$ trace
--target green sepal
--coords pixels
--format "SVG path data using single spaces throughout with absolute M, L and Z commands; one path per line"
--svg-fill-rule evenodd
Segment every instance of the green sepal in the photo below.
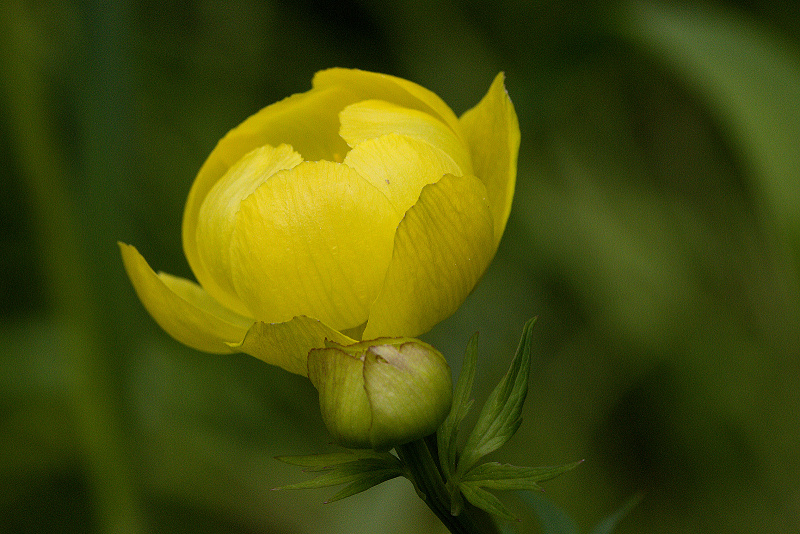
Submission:
M 340 453 L 336 453 L 302 456 L 288 456 L 275 458 L 285 463 L 305 467 L 304 471 L 314 473 L 321 473 L 316 478 L 276 488 L 273 490 L 291 490 L 320 488 L 345 484 L 349 484 L 324 502 L 333 502 L 361 492 L 390 479 L 407 474 L 406 470 L 398 458 L 389 453 L 381 453 L 365 450 L 355 450 Z
M 518 349 L 509 370 L 489 396 L 467 441 L 457 467 L 457 475 L 467 472 L 484 456 L 496 450 L 508 441 L 518 429 L 522 421 L 522 409 L 528 390 L 528 380 L 530 371 L 532 328 L 537 318 L 532 318 L 525 325 Z
M 440 463 L 443 474 L 445 480 L 449 480 L 456 469 L 457 451 L 457 435 L 458 427 L 468 412 L 474 401 L 470 397 L 476 372 L 477 360 L 477 349 L 478 335 L 476 332 L 469 341 L 460 373 L 454 390 L 452 405 L 450 412 L 437 431 L 437 444 Z
M 511 520 L 516 520 L 516 517 L 508 511 L 508 510 L 497 497 L 485 490 L 481 489 L 479 484 L 463 482 L 459 484 L 459 488 L 465 499 L 474 506 L 502 519 Z
M 551 467 L 525 467 L 493 462 L 483 464 L 475 467 L 462 477 L 461 482 L 477 485 L 483 488 L 497 490 L 532 490 L 539 491 L 543 490 L 537 483 L 551 479 L 578 466 L 582 461 Z

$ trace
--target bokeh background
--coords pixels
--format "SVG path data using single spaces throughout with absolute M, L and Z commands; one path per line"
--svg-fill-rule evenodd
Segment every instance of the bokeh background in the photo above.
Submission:
M 492 267 L 459 312 L 425 336 L 458 368 L 470 334 L 481 332 L 476 398 L 481 402 L 509 364 L 525 319 L 538 314 L 530 392 L 521 431 L 494 457 L 520 465 L 552 465 L 585 458 L 580 468 L 546 484 L 548 499 L 570 513 L 584 531 L 639 491 L 645 498 L 618 529 L 622 533 L 800 533 L 800 10 L 791 2 L 609 2 L 498 0 L 298 0 L 66 1 L 6 0 L 0 4 L 0 530 L 9 533 L 407 533 L 443 531 L 404 479 L 392 481 L 342 502 L 321 504 L 332 491 L 272 492 L 271 488 L 307 478 L 272 457 L 331 451 L 311 383 L 245 355 L 211 356 L 186 349 L 163 333 L 142 309 L 123 271 L 115 241 L 134 243 L 156 269 L 191 277 L 179 243 L 182 207 L 195 173 L 220 136 L 253 112 L 285 96 L 308 89 L 313 72 L 329 66 L 357 67 L 406 77 L 439 93 L 459 115 L 478 101 L 497 72 L 503 69 L 522 127 L 518 189 L 508 230 Z M 503 497 L 522 519 L 515 532 L 540 531 L 519 495 Z

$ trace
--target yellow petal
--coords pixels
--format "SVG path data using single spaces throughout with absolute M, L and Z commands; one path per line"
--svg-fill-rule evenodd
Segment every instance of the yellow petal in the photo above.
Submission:
M 448 125 L 457 135 L 461 136 L 459 122 L 454 113 L 444 101 L 433 92 L 417 84 L 407 80 L 389 75 L 354 69 L 334 68 L 317 72 L 313 80 L 313 86 L 317 88 L 340 87 L 347 87 L 359 95 L 353 102 L 371 99 L 384 100 L 404 107 L 416 109 L 432 115 Z
M 268 145 L 251 151 L 230 168 L 224 176 L 210 190 L 200 208 L 197 229 L 197 247 L 202 264 L 211 280 L 204 284 L 204 288 L 216 299 L 230 308 L 243 314 L 252 315 L 236 294 L 231 277 L 230 262 L 230 244 L 236 218 L 241 202 L 278 171 L 292 168 L 302 161 L 302 157 L 288 145 L 281 145 L 276 148 Z
M 392 133 L 400 134 L 424 141 L 448 154 L 460 168 L 459 175 L 472 174 L 472 165 L 468 147 L 454 131 L 440 120 L 429 114 L 418 110 L 402 107 L 392 103 L 380 100 L 369 100 L 351 104 L 340 113 L 341 128 L 339 133 L 351 148 L 364 141 Z
M 235 352 L 225 343 L 230 342 L 239 342 L 245 335 L 252 323 L 252 319 L 241 316 L 223 307 L 206 293 L 200 286 L 188 280 L 162 273 L 156 274 L 133 246 L 119 243 L 125 268 L 142 303 L 160 326 L 178 341 L 201 351 L 216 353 L 228 353 Z
M 514 192 L 520 136 L 518 120 L 512 103 L 505 89 L 503 72 L 496 77 L 487 93 L 478 105 L 462 115 L 460 122 L 472 154 L 474 173 L 485 184 L 495 224 L 495 244 L 499 243 L 509 215 Z
M 232 237 L 231 260 L 233 278 L 237 293 L 259 321 L 274 323 L 287 321 L 298 314 L 314 317 L 338 330 L 353 328 L 366 322 L 370 305 L 377 295 L 391 257 L 393 234 L 401 217 L 382 193 L 346 165 L 325 161 L 302 163 L 290 170 L 278 172 L 242 202 Z
M 462 175 L 461 170 L 449 155 L 423 141 L 398 134 L 391 134 L 362 142 L 350 151 L 343 163 L 353 169 L 387 196 L 399 213 L 404 213 L 416 202 L 423 187 L 440 179 L 446 174 Z
M 308 375 L 307 359 L 310 349 L 325 347 L 325 339 L 344 345 L 350 345 L 355 341 L 315 319 L 300 316 L 283 323 L 271 324 L 260 322 L 254 323 L 240 344 L 230 345 L 232 350 L 249 354 L 267 363 L 279 366 L 290 372 L 304 376 Z
M 335 86 L 293 95 L 261 110 L 227 133 L 218 143 L 201 168 L 191 188 L 184 213 L 182 234 L 184 250 L 190 266 L 201 285 L 210 284 L 212 278 L 201 263 L 197 249 L 196 234 L 200 207 L 211 188 L 237 161 L 252 150 L 265 145 L 277 146 L 284 143 L 290 145 L 307 160 L 327 159 L 332 160 L 343 157 L 349 148 L 339 135 L 339 111 L 360 98 L 347 86 Z
M 381 293 L 373 305 L 363 337 L 369 339 L 385 336 L 416 336 L 425 332 L 437 323 L 455 312 L 472 290 L 493 257 L 495 250 L 492 216 L 486 198 L 486 190 L 481 181 L 472 176 L 458 177 L 447 175 L 438 182 L 424 188 L 417 203 L 409 210 L 398 228 L 392 258 Z

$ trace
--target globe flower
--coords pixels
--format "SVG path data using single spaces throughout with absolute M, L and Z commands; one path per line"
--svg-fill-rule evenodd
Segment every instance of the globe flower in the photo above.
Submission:
M 296 94 L 261 110 L 222 137 L 200 170 L 188 196 L 183 221 L 183 249 L 197 282 L 154 271 L 132 245 L 120 244 L 124 265 L 139 297 L 159 325 L 175 339 L 198 350 L 214 353 L 245 352 L 294 373 L 309 376 L 309 350 L 326 348 L 326 340 L 344 346 L 378 338 L 418 336 L 454 312 L 473 289 L 495 253 L 508 219 L 514 189 L 519 138 L 518 121 L 499 74 L 480 103 L 458 118 L 437 95 L 409 81 L 382 74 L 338 68 L 317 72 L 309 92 Z M 366 362 L 377 352 L 364 351 Z

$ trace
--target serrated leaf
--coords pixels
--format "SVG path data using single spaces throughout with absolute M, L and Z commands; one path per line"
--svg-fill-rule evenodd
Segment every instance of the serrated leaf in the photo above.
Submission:
M 274 459 L 290 465 L 294 465 L 304 467 L 326 469 L 334 466 L 361 460 L 366 459 L 380 460 L 390 464 L 400 465 L 399 460 L 389 453 L 380 453 L 370 450 L 349 450 L 345 452 L 298 456 L 279 456 Z M 305 471 L 312 471 L 315 469 L 308 469 Z
M 405 472 L 401 469 L 390 467 L 380 464 L 366 465 L 360 462 L 354 462 L 350 464 L 343 464 L 324 471 L 320 475 L 313 479 L 277 488 L 274 490 L 299 489 L 307 489 L 325 487 L 349 483 L 357 480 L 366 476 L 372 476 L 377 473 L 393 473 L 393 476 L 398 476 Z
M 524 328 L 520 343 L 509 370 L 490 395 L 479 416 L 478 420 L 465 445 L 463 454 L 457 466 L 457 473 L 463 473 L 469 471 L 479 459 L 506 443 L 520 426 L 522 409 L 527 393 L 530 367 L 532 330 L 536 317 L 527 322 Z
M 304 471 L 322 474 L 313 479 L 273 489 L 276 490 L 292 490 L 320 488 L 344 484 L 349 484 L 325 502 L 332 502 L 353 495 L 390 479 L 405 474 L 404 467 L 398 458 L 388 453 L 378 453 L 371 451 L 354 450 L 345 452 L 304 456 L 279 457 L 277 459 L 285 463 L 307 467 Z
M 403 473 L 387 470 L 385 471 L 379 471 L 371 474 L 365 473 L 363 477 L 359 478 L 325 501 L 325 504 L 331 503 L 359 493 L 398 476 Z
M 618 510 L 605 518 L 589 533 L 592 534 L 609 534 L 614 531 L 621 520 L 634 508 L 641 502 L 643 495 L 641 494 L 636 494 L 622 505 Z
M 574 521 L 560 508 L 544 497 L 534 493 L 526 492 L 521 494 L 522 499 L 528 504 L 538 518 L 542 527 L 543 534 L 579 534 L 578 528 Z
M 474 333 L 467 346 L 462 367 L 454 391 L 451 411 L 437 431 L 437 441 L 439 458 L 445 481 L 449 480 L 455 469 L 456 459 L 458 427 L 468 412 L 473 402 L 470 398 L 476 371 L 478 334 Z
M 541 490 L 538 482 L 549 480 L 578 466 L 583 461 L 579 461 L 559 466 L 545 467 L 524 467 L 492 462 L 476 466 L 462 477 L 462 481 L 478 485 L 483 488 L 498 490 Z
M 497 497 L 482 489 L 478 486 L 472 483 L 466 483 L 462 482 L 459 486 L 460 491 L 462 492 L 465 499 L 473 505 L 483 510 L 500 518 L 508 520 L 515 520 L 515 518 L 500 501 Z

